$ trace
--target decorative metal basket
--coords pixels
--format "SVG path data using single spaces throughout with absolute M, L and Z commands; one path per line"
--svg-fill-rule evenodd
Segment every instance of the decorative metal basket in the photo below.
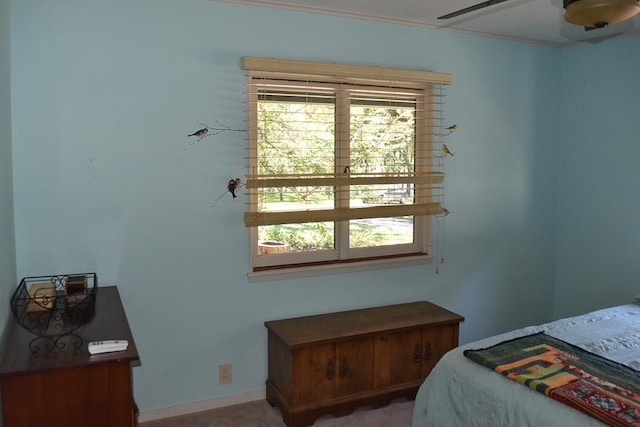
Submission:
M 47 349 L 60 349 L 67 346 L 70 337 L 75 348 L 79 348 L 82 344 L 82 338 L 74 334 L 76 330 L 91 320 L 95 311 L 95 302 L 98 284 L 96 273 L 80 273 L 75 274 L 29 277 L 23 278 L 11 297 L 11 309 L 18 324 L 28 331 L 38 336 L 30 344 L 31 352 L 37 352 L 42 347 L 38 344 L 44 339 Z

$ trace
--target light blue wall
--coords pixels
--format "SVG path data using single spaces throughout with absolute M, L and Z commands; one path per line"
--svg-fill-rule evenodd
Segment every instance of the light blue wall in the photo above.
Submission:
M 0 355 L 3 348 L 3 338 L 6 324 L 9 318 L 10 308 L 9 299 L 17 284 L 16 277 L 15 246 L 14 234 L 13 205 L 12 157 L 11 136 L 11 120 L 10 49 L 9 0 L 0 0 Z
M 102 285 L 118 284 L 142 358 L 142 366 L 135 368 L 135 396 L 142 411 L 265 388 L 266 370 L 266 320 L 354 308 L 428 299 L 464 315 L 461 343 L 513 328 L 545 321 L 552 316 L 558 164 L 557 148 L 561 143 L 559 50 L 468 35 L 342 18 L 228 4 L 207 0 L 60 0 L 55 2 L 12 0 L 11 21 L 16 240 L 18 276 L 96 270 Z M 456 156 L 448 160 L 446 205 L 452 213 L 445 224 L 445 263 L 437 276 L 432 265 L 262 283 L 248 283 L 248 231 L 243 227 L 244 196 L 211 204 L 223 192 L 228 179 L 244 174 L 246 135 L 228 133 L 209 138 L 185 152 L 186 134 L 198 129 L 196 120 L 213 124 L 214 118 L 231 127 L 245 127 L 244 81 L 239 61 L 246 55 L 423 69 L 453 73 L 454 83 L 448 92 L 447 115 L 460 129 L 446 141 Z M 217 365 L 233 363 L 233 385 L 217 385 Z
M 640 102 L 638 79 L 640 72 L 640 37 L 609 40 L 601 44 L 565 49 L 562 56 L 563 115 L 566 143 L 560 152 L 562 163 L 559 189 L 558 235 L 558 258 L 556 288 L 556 315 L 563 316 L 579 313 L 605 306 L 632 302 L 635 295 L 640 294 L 640 184 L 640 121 L 638 117 Z

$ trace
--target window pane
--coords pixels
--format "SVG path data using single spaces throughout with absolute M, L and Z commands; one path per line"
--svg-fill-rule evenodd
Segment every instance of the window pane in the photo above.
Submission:
M 387 100 L 370 97 L 362 97 L 351 100 L 351 172 L 387 175 L 413 172 L 415 168 L 415 101 L 395 100 Z M 404 217 L 382 218 L 349 221 L 350 248 L 359 248 L 414 243 L 414 219 L 411 215 Z M 394 184 L 392 185 L 369 185 L 355 186 L 351 188 L 350 207 L 396 204 L 414 204 L 414 189 L 412 184 Z
M 258 174 L 280 175 L 333 173 L 335 150 L 335 105 L 329 102 L 333 98 L 310 96 L 306 98 L 301 95 L 287 97 L 281 94 L 275 95 L 263 94 L 258 104 L 258 138 L 257 145 L 259 162 L 258 167 Z
M 319 223 L 285 224 L 281 225 L 262 226 L 258 228 L 259 242 L 279 242 L 286 243 L 289 247 L 286 252 L 314 251 L 328 249 L 335 249 L 334 222 L 321 222 Z M 335 204 L 333 187 L 286 187 L 282 188 L 263 188 L 259 196 L 259 212 L 277 212 L 300 211 L 323 209 L 333 209 Z M 261 255 L 270 253 L 262 245 L 258 250 Z
M 334 170 L 335 154 L 335 97 L 329 93 L 300 93 L 265 91 L 260 94 L 257 108 L 258 138 L 257 142 L 258 158 L 258 174 L 284 177 L 332 174 Z M 335 249 L 334 222 L 309 223 L 262 226 L 258 228 L 259 248 L 259 255 L 296 252 L 327 250 Z M 275 187 L 261 188 L 258 195 L 258 208 L 260 212 L 280 212 L 331 209 L 335 208 L 334 187 L 298 186 L 296 187 Z
M 414 243 L 414 216 L 406 216 L 404 217 L 379 218 L 355 220 L 350 221 L 350 248 L 358 248 Z
M 334 222 L 317 223 L 288 224 L 265 226 L 258 227 L 259 241 L 259 255 L 265 255 L 279 253 L 285 253 L 309 251 L 330 250 L 335 249 L 334 228 Z
M 397 105 L 389 101 L 391 105 L 377 106 L 373 100 L 368 103 L 362 99 L 353 99 L 351 107 L 351 160 L 350 164 L 351 172 L 381 173 L 408 172 L 414 171 L 415 119 L 415 104 L 406 105 L 397 101 Z

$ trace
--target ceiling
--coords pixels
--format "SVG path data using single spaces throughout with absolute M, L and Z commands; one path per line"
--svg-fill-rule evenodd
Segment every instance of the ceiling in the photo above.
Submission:
M 480 0 L 297 0 L 221 0 L 227 2 L 272 7 L 389 22 L 481 34 L 522 41 L 560 46 L 570 45 L 583 42 L 590 43 L 597 43 L 611 38 L 640 33 L 640 14 L 627 21 L 601 29 L 586 32 L 584 28 L 567 23 L 563 19 L 564 11 L 561 0 L 511 0 L 448 20 L 438 20 L 437 17 L 482 2 Z

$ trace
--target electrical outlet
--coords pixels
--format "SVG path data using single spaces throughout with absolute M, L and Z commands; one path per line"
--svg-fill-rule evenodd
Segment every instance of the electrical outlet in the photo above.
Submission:
M 229 364 L 223 364 L 219 365 L 218 373 L 219 379 L 219 384 L 231 384 L 232 382 L 232 364 L 228 363 Z

